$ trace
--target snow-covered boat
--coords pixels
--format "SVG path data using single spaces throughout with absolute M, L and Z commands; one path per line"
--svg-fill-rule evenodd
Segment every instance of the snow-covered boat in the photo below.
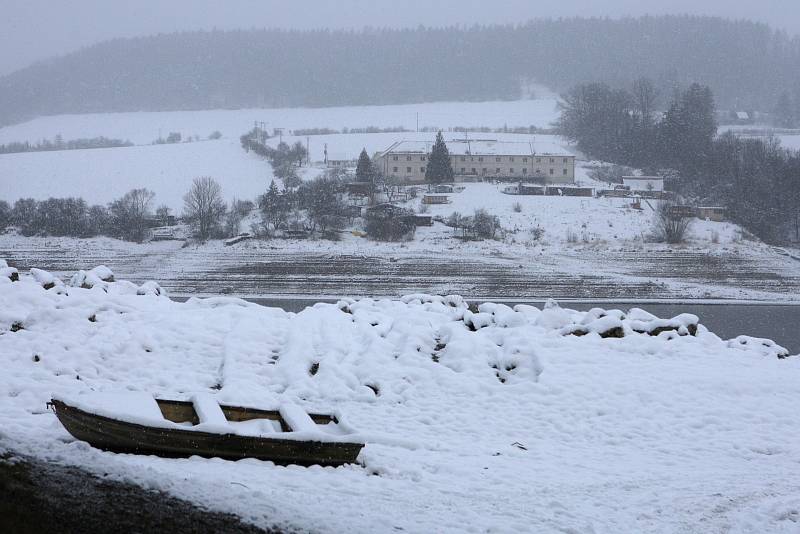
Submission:
M 201 456 L 234 460 L 252 458 L 286 464 L 336 466 L 355 462 L 364 443 L 335 416 L 326 414 L 309 414 L 298 406 L 289 403 L 276 410 L 263 410 L 246 407 L 219 405 L 209 396 L 196 396 L 190 401 L 154 399 L 147 394 L 127 394 L 113 396 L 111 402 L 91 402 L 53 398 L 48 406 L 52 407 L 61 423 L 71 435 L 97 448 L 118 452 L 174 457 Z

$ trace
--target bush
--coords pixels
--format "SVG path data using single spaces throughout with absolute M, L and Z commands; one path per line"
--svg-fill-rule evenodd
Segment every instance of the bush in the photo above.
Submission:
M 534 241 L 540 241 L 543 237 L 545 233 L 545 229 L 539 226 L 536 227 L 532 229 L 531 230 L 531 236 Z
M 691 219 L 675 212 L 672 208 L 675 204 L 663 201 L 659 203 L 654 220 L 654 235 L 656 240 L 672 244 L 684 243 L 685 239 L 686 233 L 691 223 Z
M 216 130 L 215 131 L 211 133 L 208 137 L 209 140 L 217 140 L 222 138 L 222 134 L 220 131 Z
M 515 202 L 512 207 L 513 211 L 516 213 L 521 213 L 522 211 L 522 206 L 520 202 Z
M 485 209 L 480 209 L 475 211 L 472 221 L 473 232 L 477 237 L 490 239 L 494 239 L 500 229 L 500 222 L 498 216 L 490 215 Z
M 412 217 L 405 215 L 397 215 L 391 216 L 380 214 L 368 214 L 366 218 L 366 232 L 373 239 L 381 241 L 398 241 L 411 239 L 415 233 L 416 229 L 416 225 Z

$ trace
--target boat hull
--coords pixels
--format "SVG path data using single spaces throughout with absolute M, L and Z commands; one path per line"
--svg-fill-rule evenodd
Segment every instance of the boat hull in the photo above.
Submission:
M 97 448 L 116 452 L 173 457 L 187 457 L 192 456 L 215 457 L 231 460 L 251 458 L 282 464 L 337 466 L 355 462 L 363 444 L 357 443 L 306 441 L 266 437 L 241 436 L 234 434 L 217 434 L 198 431 L 153 427 L 118 420 L 86 412 L 58 400 L 53 400 L 52 404 L 59 420 L 72 436 Z

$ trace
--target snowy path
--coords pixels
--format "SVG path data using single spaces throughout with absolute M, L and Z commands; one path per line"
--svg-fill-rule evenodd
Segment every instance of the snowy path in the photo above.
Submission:
M 698 336 L 630 334 L 621 339 L 562 336 L 559 328 L 590 316 L 556 307 L 544 310 L 487 306 L 473 319 L 458 299 L 347 302 L 313 307 L 295 315 L 223 297 L 178 304 L 163 298 L 130 295 L 126 285 L 111 284 L 108 292 L 70 288 L 67 296 L 43 290 L 24 275 L 21 282 L 0 284 L 0 356 L 5 368 L 0 386 L 0 444 L 66 464 L 76 464 L 195 501 L 214 510 L 235 512 L 253 523 L 332 532 L 404 531 L 409 532 L 796 532 L 799 517 L 800 428 L 796 422 L 796 400 L 800 392 L 800 358 L 777 360 L 775 350 L 756 343 L 735 349 L 703 329 Z M 166 459 L 100 452 L 72 439 L 43 405 L 52 394 L 73 395 L 82 391 L 128 389 L 172 396 L 213 393 L 224 402 L 267 407 L 290 399 L 312 410 L 338 409 L 368 440 L 358 465 L 334 468 L 282 467 L 254 460 Z M 466 321 L 487 326 L 472 332 Z M 15 321 L 24 329 L 10 332 Z

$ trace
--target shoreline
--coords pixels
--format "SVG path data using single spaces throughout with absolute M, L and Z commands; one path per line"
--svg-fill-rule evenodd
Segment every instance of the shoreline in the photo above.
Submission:
M 69 467 L 13 453 L 0 453 L 0 528 L 1 532 L 57 532 L 61 533 L 106 532 L 140 532 L 157 531 L 181 533 L 203 533 L 226 532 L 235 534 L 282 533 L 273 529 L 266 530 L 246 523 L 233 514 L 210 511 L 187 501 L 133 484 L 103 478 L 76 467 Z

